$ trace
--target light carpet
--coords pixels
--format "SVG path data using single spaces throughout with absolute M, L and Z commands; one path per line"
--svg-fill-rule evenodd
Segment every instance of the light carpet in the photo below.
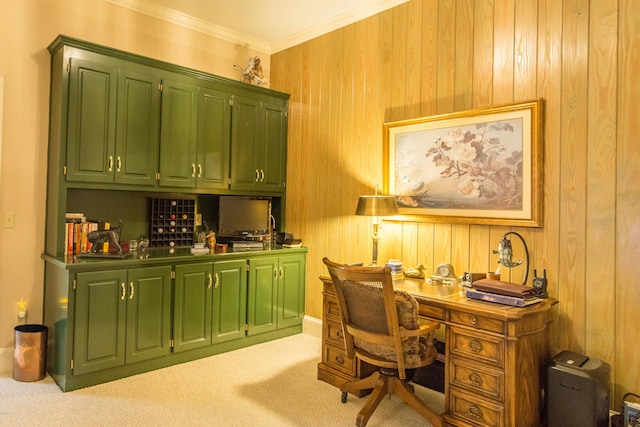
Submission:
M 202 359 L 66 393 L 61 391 L 49 375 L 41 381 L 29 383 L 16 381 L 10 376 L 0 377 L 0 426 L 45 426 L 201 426 L 208 425 L 231 426 L 354 426 L 356 415 L 366 401 L 350 395 L 346 403 L 342 405 L 340 390 L 317 379 L 317 366 L 321 352 L 321 339 L 303 333 Z M 395 395 L 384 399 L 369 421 L 368 426 L 430 426 L 427 422 Z M 416 393 L 439 413 L 443 411 L 443 394 L 415 385 Z

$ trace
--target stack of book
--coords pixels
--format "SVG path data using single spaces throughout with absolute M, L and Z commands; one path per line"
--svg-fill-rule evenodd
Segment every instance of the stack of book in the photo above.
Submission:
M 100 228 L 100 224 L 95 221 L 87 221 L 86 216 L 81 213 L 66 213 L 65 226 L 65 255 L 80 255 L 78 254 L 89 252 L 92 244 L 87 239 L 87 234 L 91 231 L 97 230 Z
M 537 303 L 542 300 L 534 295 L 534 289 L 526 286 L 498 280 L 486 279 L 482 279 L 472 282 L 472 288 L 466 290 L 466 297 L 472 299 L 485 301 L 518 307 L 522 307 Z

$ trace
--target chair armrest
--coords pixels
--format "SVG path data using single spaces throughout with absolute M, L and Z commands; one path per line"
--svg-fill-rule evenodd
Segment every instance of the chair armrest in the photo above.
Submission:
M 419 336 L 426 335 L 436 330 L 440 327 L 440 323 L 436 322 L 428 322 L 430 323 L 420 325 L 419 329 L 415 329 L 411 330 L 405 328 L 401 326 L 400 329 L 400 334 L 402 337 L 406 337 Z

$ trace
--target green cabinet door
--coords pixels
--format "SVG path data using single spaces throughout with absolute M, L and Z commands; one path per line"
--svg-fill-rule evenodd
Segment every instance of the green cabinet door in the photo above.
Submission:
M 174 307 L 174 323 L 173 327 L 174 347 L 174 353 L 210 345 L 211 341 L 212 291 L 212 263 L 195 263 L 194 264 L 176 265 L 175 270 Z
M 70 181 L 91 182 L 113 182 L 115 161 L 114 155 L 115 145 L 117 82 L 117 67 L 75 58 L 71 58 L 70 62 L 66 152 L 66 179 Z
M 161 186 L 184 187 L 194 187 L 196 182 L 197 120 L 198 96 L 198 87 L 183 80 L 163 79 L 160 145 L 160 178 L 159 182 Z
M 152 186 L 156 186 L 156 174 L 158 170 L 158 152 L 160 125 L 160 76 L 157 70 L 147 67 L 139 67 L 137 71 L 120 69 L 118 73 L 117 132 L 115 158 L 115 182 L 119 183 Z
M 166 266 L 133 269 L 128 271 L 127 308 L 126 353 L 125 360 L 126 364 L 152 359 L 170 354 L 171 324 L 171 266 Z
M 279 259 L 279 273 L 277 315 L 277 324 L 278 328 L 293 326 L 302 324 L 304 316 L 305 280 L 306 274 L 306 266 L 305 255 L 301 254 L 282 255 Z
M 167 266 L 124 270 L 86 272 L 78 273 L 76 277 L 73 364 L 73 375 L 80 375 L 166 355 L 170 353 L 171 289 L 171 268 Z
M 233 102 L 231 139 L 232 143 L 232 155 L 231 188 L 236 190 L 283 191 L 285 187 L 286 171 L 287 125 L 287 110 L 285 106 L 240 96 L 233 96 Z
M 236 190 L 254 190 L 258 185 L 261 175 L 259 160 L 262 155 L 262 148 L 260 145 L 260 125 L 259 120 L 260 102 L 253 99 L 234 95 L 233 99 L 232 116 L 231 139 L 232 152 L 231 157 L 232 161 L 231 180 L 231 189 Z
M 127 276 L 127 270 L 115 270 L 111 271 L 84 272 L 76 274 L 76 283 L 75 300 L 72 306 L 75 307 L 73 337 L 73 375 L 79 375 L 123 365 L 125 361 L 126 308 L 128 295 Z
M 197 188 L 228 188 L 230 152 L 230 127 L 231 121 L 230 94 L 205 88 L 200 88 L 198 95 L 198 124 L 197 147 Z
M 288 120 L 286 107 L 274 104 L 266 103 L 262 103 L 262 136 L 264 143 L 263 157 L 262 157 L 264 173 L 260 185 L 261 189 L 265 191 L 283 191 L 285 187 L 286 175 L 286 164 Z
M 277 309 L 277 286 L 279 273 L 278 266 L 278 257 L 274 256 L 272 257 L 258 257 L 249 259 L 248 296 L 248 305 L 247 322 L 248 326 L 247 335 L 253 335 L 269 331 L 274 331 L 277 327 L 277 321 L 276 317 Z
M 212 323 L 213 331 L 212 343 L 219 343 L 245 337 L 245 327 L 247 315 L 247 265 L 246 260 L 230 260 L 228 261 L 216 261 L 213 266 L 214 275 L 213 284 L 214 291 L 213 298 L 214 307 Z

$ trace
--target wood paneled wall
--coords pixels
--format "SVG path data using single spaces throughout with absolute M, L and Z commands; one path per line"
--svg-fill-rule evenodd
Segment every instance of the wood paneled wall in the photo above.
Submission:
M 418 222 L 385 222 L 381 234 L 380 261 L 395 257 L 408 265 L 424 264 L 430 274 L 440 261 L 452 263 L 457 271 L 494 271 L 497 257 L 492 253 L 504 233 L 512 229 L 523 235 L 531 250 L 531 269 L 547 270 L 551 295 L 559 300 L 552 328 L 552 352 L 568 349 L 602 359 L 612 365 L 612 406 L 619 408 L 622 395 L 629 391 L 640 393 L 640 341 L 637 336 L 640 284 L 631 271 L 640 259 L 640 118 L 640 0 L 414 0 L 272 56 L 271 87 L 290 93 L 289 146 L 286 227 L 309 247 L 306 314 L 321 318 L 321 285 L 317 277 L 325 274 L 322 256 L 344 262 L 368 261 L 371 255 L 371 229 L 367 218 L 353 216 L 358 195 L 372 194 L 375 184 L 382 185 L 382 126 L 384 122 L 540 98 L 545 99 L 544 224 L 540 229 Z M 512 281 L 520 280 L 523 273 L 514 268 Z

